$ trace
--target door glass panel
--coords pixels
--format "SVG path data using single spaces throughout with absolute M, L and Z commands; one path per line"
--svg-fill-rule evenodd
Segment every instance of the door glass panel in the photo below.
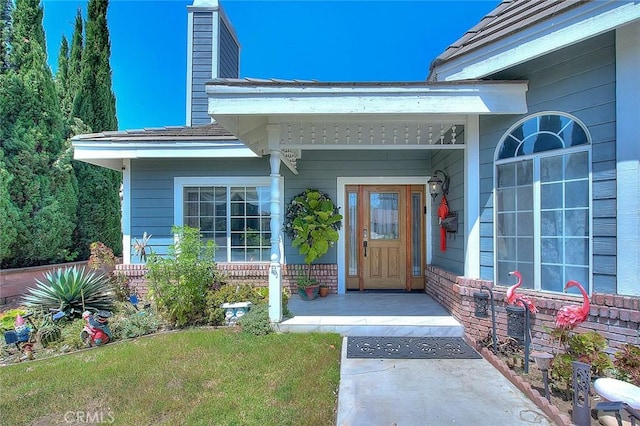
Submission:
M 369 197 L 370 213 L 370 239 L 389 240 L 396 240 L 399 238 L 398 209 L 399 193 L 390 193 L 372 192 Z
M 348 257 L 349 261 L 348 270 L 348 275 L 354 276 L 358 276 L 358 241 L 357 237 L 358 227 L 358 216 L 357 211 L 358 197 L 356 192 L 348 192 L 348 218 L 349 224 L 348 231 L 349 253 Z
M 411 200 L 411 214 L 412 216 L 411 221 L 412 225 L 411 236 L 411 250 L 412 256 L 411 260 L 412 266 L 412 276 L 417 277 L 422 275 L 422 269 L 421 271 L 422 261 L 421 263 L 422 253 L 421 234 L 422 202 L 420 193 L 412 193 Z

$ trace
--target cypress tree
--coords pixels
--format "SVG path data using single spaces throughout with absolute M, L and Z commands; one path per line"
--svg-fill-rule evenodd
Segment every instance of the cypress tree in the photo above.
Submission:
M 69 155 L 70 151 L 63 138 L 63 123 L 54 83 L 47 64 L 42 21 L 43 12 L 38 0 L 17 0 L 13 14 L 12 41 L 9 52 L 9 60 L 12 65 L 1 77 L 0 92 L 0 133 L 5 164 L 11 183 L 8 187 L 9 197 L 19 211 L 15 225 L 16 233 L 15 241 L 9 247 L 4 263 L 11 266 L 27 266 L 69 259 L 75 222 L 73 213 L 77 207 Z
M 10 196 L 9 187 L 12 177 L 8 171 L 2 159 L 2 153 L 0 150 L 0 228 L 3 232 L 0 232 L 0 266 L 3 262 L 3 260 L 11 255 L 10 247 L 14 244 L 17 235 L 17 231 L 19 211 Z M 0 75 L 0 82 L 2 82 L 2 78 Z
M 73 102 L 73 116 L 80 119 L 95 132 L 117 130 L 115 98 L 111 88 L 110 45 L 107 18 L 108 0 L 90 0 L 88 4 L 88 16 L 84 49 L 82 53 L 79 86 Z M 100 241 L 112 248 L 119 255 L 122 251 L 119 190 L 121 181 L 120 173 L 115 171 L 80 162 L 74 162 L 79 189 L 78 198 L 78 247 L 83 258 L 88 257 L 90 243 Z M 74 43 L 72 42 L 70 62 L 70 76 L 74 53 Z
M 61 45 L 58 57 L 58 69 L 55 78 L 56 87 L 60 104 L 61 111 L 64 118 L 69 119 L 71 115 L 71 102 L 68 101 L 70 97 L 69 86 L 69 72 L 68 68 L 69 58 L 69 46 L 66 38 L 63 34 L 62 38 Z
M 12 26 L 12 16 L 13 4 L 12 0 L 0 0 L 0 74 L 4 73 L 10 66 L 9 58 L 11 46 Z
M 86 31 L 85 46 L 83 50 L 79 89 L 74 102 L 74 116 L 81 118 L 84 122 L 96 132 L 117 130 L 117 125 L 115 97 L 112 91 L 111 67 L 109 62 L 110 58 L 110 43 L 107 25 L 107 16 L 108 0 L 89 0 L 88 7 L 88 19 L 86 25 Z
M 83 46 L 83 23 L 81 9 L 78 9 L 76 16 L 70 51 L 67 39 L 63 35 L 58 60 L 58 71 L 56 77 L 56 83 L 60 100 L 61 109 L 66 120 L 67 128 L 66 134 L 67 138 L 72 135 L 70 128 L 74 125 L 73 110 L 74 99 L 78 93 L 81 70 L 81 62 Z
M 81 70 L 82 53 L 84 48 L 83 43 L 83 21 L 81 9 L 78 8 L 75 21 L 74 32 L 72 37 L 71 48 L 69 55 L 69 68 L 68 72 L 69 78 L 69 88 L 72 95 L 71 103 L 73 104 L 73 98 L 79 89 L 79 85 Z

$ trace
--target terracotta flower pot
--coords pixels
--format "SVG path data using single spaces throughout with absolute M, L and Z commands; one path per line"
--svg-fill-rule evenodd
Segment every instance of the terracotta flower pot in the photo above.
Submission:
M 309 286 L 303 287 L 298 287 L 298 293 L 302 300 L 313 300 L 317 297 L 319 293 L 320 285 L 318 284 L 316 285 Z
M 330 290 L 328 286 L 320 286 L 319 293 L 320 297 L 325 297 L 329 294 L 329 290 Z

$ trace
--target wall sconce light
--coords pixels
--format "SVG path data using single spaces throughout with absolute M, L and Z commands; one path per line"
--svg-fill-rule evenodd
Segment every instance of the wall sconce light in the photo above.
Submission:
M 444 171 L 440 170 L 436 170 L 428 181 L 428 188 L 434 202 L 436 198 L 439 194 L 448 195 L 449 185 L 449 177 Z M 438 178 L 438 172 L 442 175 L 443 179 Z

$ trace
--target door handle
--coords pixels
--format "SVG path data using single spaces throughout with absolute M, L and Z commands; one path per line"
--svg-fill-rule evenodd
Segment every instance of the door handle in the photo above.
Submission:
M 365 239 L 365 241 L 363 241 L 364 255 L 364 257 L 367 257 L 367 247 L 368 243 Z

